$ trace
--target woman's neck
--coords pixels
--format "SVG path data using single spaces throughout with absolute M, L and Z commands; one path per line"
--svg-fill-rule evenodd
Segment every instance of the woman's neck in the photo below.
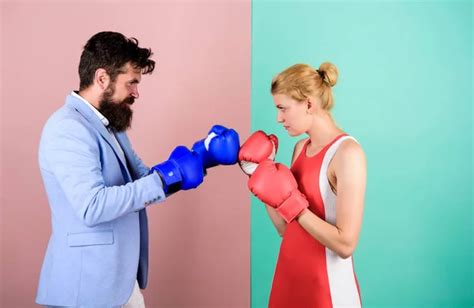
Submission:
M 307 133 L 309 135 L 311 142 L 311 147 L 316 148 L 323 147 L 332 141 L 337 136 L 345 132 L 337 126 L 332 117 L 330 113 L 324 112 L 314 116 L 311 128 Z

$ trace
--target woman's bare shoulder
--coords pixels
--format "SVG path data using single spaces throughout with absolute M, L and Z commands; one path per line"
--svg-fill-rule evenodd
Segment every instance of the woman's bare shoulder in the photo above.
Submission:
M 294 162 L 301 152 L 302 148 L 309 138 L 310 137 L 299 140 L 296 144 L 295 143 L 293 154 L 292 161 L 292 165 Z
M 358 142 L 351 138 L 347 138 L 349 139 L 343 141 L 336 152 L 334 157 L 334 161 L 341 164 L 354 163 L 365 163 L 365 155 L 364 151 L 362 147 Z

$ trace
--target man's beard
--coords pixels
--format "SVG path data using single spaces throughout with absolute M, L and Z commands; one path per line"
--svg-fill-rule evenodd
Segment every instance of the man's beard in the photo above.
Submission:
M 109 122 L 109 126 L 116 132 L 121 132 L 131 127 L 131 124 L 133 112 L 130 107 L 134 102 L 134 98 L 130 96 L 118 103 L 115 102 L 111 99 L 115 91 L 115 84 L 111 84 L 104 92 L 101 100 L 99 104 L 99 111 L 102 115 L 106 117 Z

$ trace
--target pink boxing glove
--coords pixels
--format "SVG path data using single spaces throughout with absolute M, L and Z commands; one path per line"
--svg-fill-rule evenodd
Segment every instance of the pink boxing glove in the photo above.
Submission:
M 252 175 L 260 162 L 266 159 L 274 160 L 278 147 L 278 139 L 274 134 L 268 135 L 260 130 L 253 133 L 245 142 L 240 149 L 238 158 L 241 169 L 248 175 Z
M 282 218 L 288 223 L 297 217 L 309 204 L 304 194 L 298 190 L 297 183 L 291 171 L 285 166 L 281 164 L 272 162 L 274 161 L 267 159 L 260 162 L 255 171 L 248 180 L 248 187 L 253 194 L 263 202 L 276 209 Z

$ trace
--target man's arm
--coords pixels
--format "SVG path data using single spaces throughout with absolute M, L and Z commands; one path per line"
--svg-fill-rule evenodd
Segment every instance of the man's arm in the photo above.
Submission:
M 58 183 L 72 207 L 84 224 L 90 227 L 104 222 L 111 221 L 129 213 L 140 210 L 153 203 L 165 199 L 160 178 L 157 174 L 151 174 L 133 182 L 124 185 L 107 187 L 102 174 L 102 165 L 96 138 L 84 125 L 74 119 L 66 119 L 59 122 L 45 130 L 40 151 L 45 163 L 42 168 L 54 175 Z

